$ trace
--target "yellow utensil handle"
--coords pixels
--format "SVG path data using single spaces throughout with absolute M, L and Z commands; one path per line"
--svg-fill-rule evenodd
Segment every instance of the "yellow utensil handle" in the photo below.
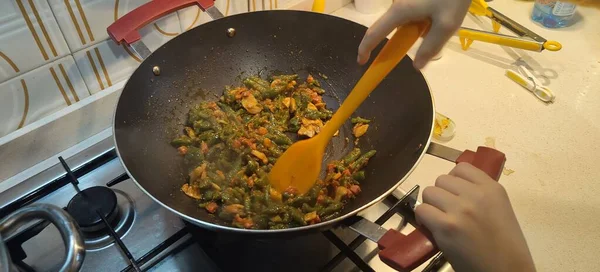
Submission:
M 430 21 L 425 22 L 407 24 L 398 28 L 392 38 L 387 42 L 364 74 L 336 112 L 331 119 L 318 135 L 330 139 L 335 133 L 360 105 L 388 74 L 400 61 L 406 54 L 411 47 L 421 35 L 429 26 Z
M 314 0 L 313 3 L 312 7 L 312 11 L 315 12 L 323 13 L 325 8 L 325 0 Z
M 483 0 L 472 0 L 468 11 L 474 15 L 481 16 L 491 17 L 492 15 L 491 11 L 487 10 L 488 6 L 487 3 Z
M 481 31 L 463 28 L 462 28 L 457 32 L 457 36 L 463 38 L 490 43 L 517 48 L 533 51 L 541 51 L 544 49 L 544 45 L 540 42 L 524 40 L 524 39 L 517 37 L 513 37 L 500 34 L 492 34 Z

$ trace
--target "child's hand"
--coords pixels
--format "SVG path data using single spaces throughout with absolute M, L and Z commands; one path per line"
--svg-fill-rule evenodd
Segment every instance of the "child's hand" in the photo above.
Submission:
M 397 27 L 410 22 L 419 21 L 427 19 L 431 19 L 432 23 L 431 28 L 424 38 L 415 58 L 414 66 L 418 69 L 422 68 L 441 50 L 444 45 L 460 26 L 470 5 L 471 0 L 395 0 L 389 10 L 371 26 L 365 35 L 358 49 L 358 61 L 361 65 L 367 62 L 373 49 L 390 33 Z
M 460 163 L 449 174 L 441 176 L 437 179 L 434 187 L 427 187 L 423 192 L 423 203 L 416 208 L 416 219 L 431 232 L 437 245 L 447 258 L 455 271 L 486 271 L 490 272 L 503 271 L 518 271 L 525 272 L 536 271 L 526 242 L 521 229 L 512 208 L 507 194 L 504 188 L 482 171 L 467 163 Z

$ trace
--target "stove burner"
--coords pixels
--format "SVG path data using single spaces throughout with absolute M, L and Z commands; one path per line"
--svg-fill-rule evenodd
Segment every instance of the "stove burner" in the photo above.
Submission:
M 116 194 L 118 215 L 111 223 L 111 225 L 116 234 L 122 239 L 132 227 L 135 220 L 135 208 L 133 199 L 125 192 L 118 189 L 112 188 L 112 191 Z M 104 228 L 103 230 L 92 232 L 83 232 L 84 240 L 87 251 L 101 250 L 114 244 L 114 240 Z
M 112 224 L 118 216 L 117 199 L 115 192 L 108 188 L 107 187 L 95 186 L 86 189 L 75 195 L 70 201 L 67 206 L 67 210 L 79 225 L 83 232 L 94 232 L 107 229 L 105 225 L 102 221 L 100 217 L 95 211 L 96 207 L 102 213 L 109 223 Z

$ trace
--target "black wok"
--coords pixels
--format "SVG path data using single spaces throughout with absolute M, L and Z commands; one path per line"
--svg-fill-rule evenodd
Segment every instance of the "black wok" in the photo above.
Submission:
M 409 175 L 426 151 L 432 133 L 434 114 L 432 95 L 422 74 L 414 69 L 410 57 L 405 57 L 359 108 L 355 115 L 373 119 L 372 126 L 359 143 L 360 147 L 377 149 L 378 153 L 366 167 L 367 179 L 361 183 L 362 193 L 345 207 L 337 218 L 313 225 L 281 230 L 247 230 L 230 227 L 198 206 L 196 201 L 183 194 L 179 189 L 187 180 L 187 173 L 181 158 L 169 143 L 181 130 L 190 107 L 202 100 L 215 100 L 221 95 L 225 85 L 240 85 L 242 77 L 258 74 L 264 76 L 279 73 L 298 73 L 303 78 L 309 73 L 319 78 L 326 92 L 325 100 L 329 108 L 336 109 L 367 68 L 356 64 L 357 48 L 367 28 L 354 22 L 328 15 L 295 11 L 270 11 L 247 13 L 218 19 L 190 30 L 169 41 L 150 55 L 145 46 L 141 46 L 137 29 L 167 13 L 198 2 L 205 7 L 212 6 L 212 1 L 170 0 L 155 0 L 122 17 L 109 27 L 108 32 L 116 42 L 128 44 L 145 58 L 126 84 L 118 102 L 114 123 L 114 136 L 118 154 L 131 178 L 153 199 L 190 222 L 208 229 L 270 236 L 278 234 L 297 234 L 302 232 L 325 230 L 379 201 L 392 192 Z M 337 159 L 352 149 L 352 143 L 346 144 L 345 137 L 351 137 L 351 126 L 348 122 L 340 131 L 340 136 L 333 139 L 326 153 L 326 160 Z M 213 7 L 205 10 L 213 17 L 221 14 Z M 381 44 L 374 53 L 380 50 Z

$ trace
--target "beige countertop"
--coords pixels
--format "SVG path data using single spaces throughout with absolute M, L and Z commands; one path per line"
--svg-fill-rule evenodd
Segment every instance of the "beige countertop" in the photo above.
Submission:
M 507 154 L 506 167 L 515 171 L 511 174 L 502 176 L 501 183 L 506 187 L 532 252 L 538 271 L 596 271 L 600 263 L 596 253 L 600 245 L 600 115 L 600 32 L 596 27 L 600 25 L 600 11 L 578 7 L 577 23 L 567 28 L 555 30 L 543 28 L 530 20 L 529 16 L 533 7 L 533 2 L 498 0 L 488 4 L 547 39 L 562 42 L 562 51 L 539 53 L 475 42 L 468 51 L 462 51 L 457 37 L 447 44 L 440 60 L 431 63 L 423 71 L 434 95 L 437 110 L 454 120 L 457 125 L 457 134 L 446 145 L 458 148 L 474 148 L 494 141 L 496 147 Z M 504 72 L 519 59 L 525 62 L 556 95 L 555 103 L 547 105 L 539 101 L 530 93 L 507 78 Z M 416 184 L 423 186 L 432 185 L 437 176 L 450 170 L 452 164 L 427 155 L 401 188 L 409 189 Z M 357 13 L 351 3 L 333 14 L 370 26 L 382 14 L 366 15 Z M 488 30 L 492 28 L 489 19 L 481 19 L 480 24 L 474 17 L 467 17 L 462 26 Z M 415 48 L 408 54 L 414 56 Z

